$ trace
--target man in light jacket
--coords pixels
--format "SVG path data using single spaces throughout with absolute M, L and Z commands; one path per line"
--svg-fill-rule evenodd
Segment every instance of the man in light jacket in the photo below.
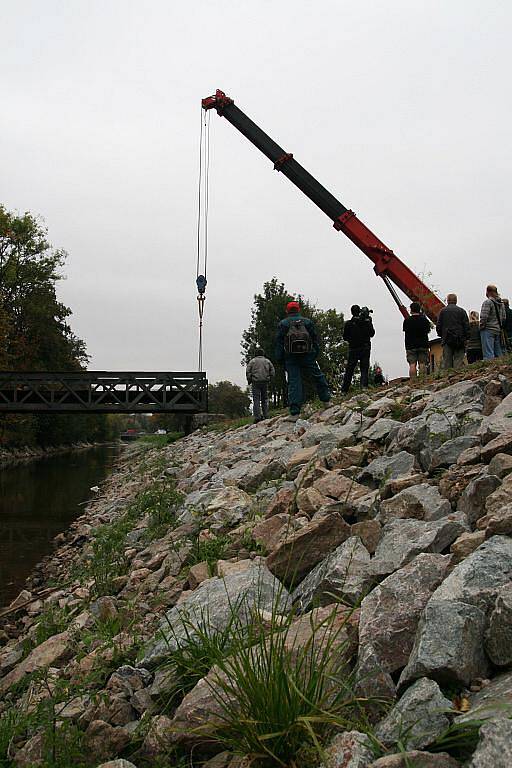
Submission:
M 275 370 L 271 361 L 264 356 L 263 350 L 257 349 L 254 356 L 249 362 L 246 368 L 246 373 L 247 381 L 252 390 L 253 408 L 254 424 L 268 417 L 268 385 L 275 375 Z
M 506 323 L 506 311 L 495 285 L 489 284 L 486 290 L 486 298 L 482 305 L 480 315 L 480 331 L 482 344 L 483 358 L 485 360 L 496 358 L 504 354 L 501 342 L 501 331 L 504 327 Z

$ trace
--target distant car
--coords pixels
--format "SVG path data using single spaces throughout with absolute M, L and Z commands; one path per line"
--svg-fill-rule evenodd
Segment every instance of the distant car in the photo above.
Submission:
M 166 435 L 167 433 L 168 432 L 164 429 L 157 429 L 154 434 L 157 435 Z

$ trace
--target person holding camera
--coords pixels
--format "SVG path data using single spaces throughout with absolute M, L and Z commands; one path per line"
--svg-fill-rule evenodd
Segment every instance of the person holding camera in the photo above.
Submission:
M 371 347 L 371 338 L 375 335 L 375 331 L 370 314 L 371 310 L 366 307 L 362 308 L 358 305 L 352 305 L 351 310 L 352 318 L 345 323 L 343 337 L 349 344 L 349 350 L 342 388 L 345 393 L 349 390 L 356 367 L 359 362 L 361 377 L 361 387 L 366 389 L 369 385 L 369 370 Z

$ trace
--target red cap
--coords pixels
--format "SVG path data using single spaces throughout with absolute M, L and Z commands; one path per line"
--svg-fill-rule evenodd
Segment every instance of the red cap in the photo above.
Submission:
M 300 306 L 299 302 L 295 301 L 292 301 L 287 304 L 286 308 L 286 312 L 289 313 L 296 312 L 300 312 Z

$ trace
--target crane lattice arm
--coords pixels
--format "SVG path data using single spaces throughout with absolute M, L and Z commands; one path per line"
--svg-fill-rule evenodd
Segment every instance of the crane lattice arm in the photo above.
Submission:
M 275 142 L 235 105 L 233 101 L 224 92 L 217 90 L 215 95 L 202 99 L 202 105 L 205 110 L 216 109 L 217 113 L 225 118 L 265 155 L 273 162 L 275 170 L 279 170 L 331 219 L 335 228 L 343 233 L 361 250 L 370 258 L 374 265 L 374 272 L 383 279 L 404 317 L 408 316 L 407 311 L 395 289 L 395 285 L 413 301 L 418 301 L 422 305 L 427 316 L 435 322 L 444 304 L 426 284 L 405 264 L 350 210 L 340 202 L 288 153 Z

